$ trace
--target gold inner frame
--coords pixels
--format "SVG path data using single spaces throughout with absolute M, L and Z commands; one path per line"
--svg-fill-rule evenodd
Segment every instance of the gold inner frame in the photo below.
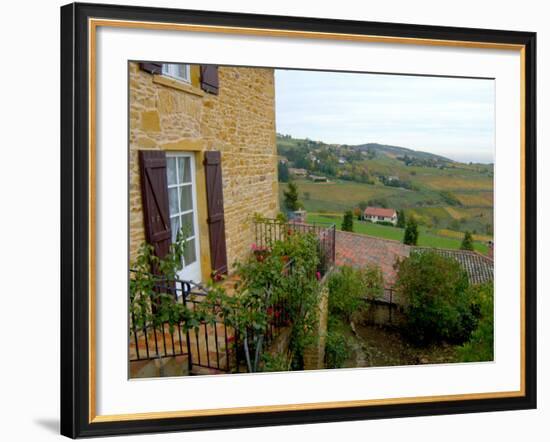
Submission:
M 89 199 L 89 321 L 89 423 L 187 417 L 243 414 L 255 412 L 270 412 L 289 411 L 399 404 L 520 397 L 525 396 L 525 194 L 525 109 L 526 105 L 525 82 L 525 46 L 520 44 L 505 44 L 497 43 L 381 36 L 254 28 L 132 21 L 89 18 L 88 23 L 89 47 L 88 61 L 89 75 Z M 96 167 L 95 157 L 96 153 L 96 31 L 99 26 L 107 27 L 194 32 L 317 39 L 379 43 L 402 44 L 508 50 L 520 52 L 520 120 L 520 192 L 521 196 L 520 261 L 520 390 L 516 391 L 460 394 L 326 402 L 227 408 L 103 415 L 96 415 L 96 338 L 95 297 L 96 251 L 95 247 Z

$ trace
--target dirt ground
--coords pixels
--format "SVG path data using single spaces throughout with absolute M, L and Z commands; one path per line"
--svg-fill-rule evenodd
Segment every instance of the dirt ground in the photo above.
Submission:
M 377 367 L 403 365 L 412 365 L 457 362 L 455 347 L 444 343 L 420 348 L 414 346 L 407 342 L 397 330 L 385 327 L 356 324 L 354 334 L 350 328 L 349 335 L 352 347 L 352 354 L 344 367 Z

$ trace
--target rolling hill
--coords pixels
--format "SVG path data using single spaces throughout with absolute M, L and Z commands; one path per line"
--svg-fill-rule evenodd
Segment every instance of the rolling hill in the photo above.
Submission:
M 317 183 L 305 178 L 293 178 L 298 185 L 301 202 L 310 214 L 341 216 L 345 210 L 351 210 L 366 203 L 394 208 L 414 216 L 424 228 L 435 234 L 462 236 L 466 230 L 491 238 L 493 230 L 493 164 L 460 163 L 442 156 L 398 146 L 370 143 L 353 146 L 342 144 L 330 144 L 308 139 L 299 139 L 278 135 L 277 142 L 279 158 L 286 168 L 304 168 L 309 174 L 328 177 L 328 183 Z M 281 207 L 284 207 L 283 198 L 284 183 L 280 183 Z
M 392 157 L 404 156 L 406 155 L 410 157 L 425 160 L 423 159 L 428 159 L 444 163 L 454 163 L 454 161 L 448 158 L 431 153 L 398 146 L 387 145 L 375 143 L 360 144 L 362 145 L 351 146 L 351 147 L 361 151 L 369 151 L 369 150 Z

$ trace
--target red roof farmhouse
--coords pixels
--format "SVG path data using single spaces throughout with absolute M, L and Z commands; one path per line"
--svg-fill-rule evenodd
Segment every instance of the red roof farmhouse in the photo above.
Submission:
M 373 222 L 390 222 L 395 225 L 397 222 L 397 213 L 395 209 L 388 208 L 372 207 L 367 207 L 364 211 L 364 219 L 369 220 Z

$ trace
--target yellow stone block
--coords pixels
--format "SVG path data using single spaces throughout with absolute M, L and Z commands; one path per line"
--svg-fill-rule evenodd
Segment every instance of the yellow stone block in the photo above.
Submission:
M 160 125 L 160 119 L 158 111 L 145 111 L 141 113 L 141 128 L 145 131 L 149 131 L 158 132 L 161 130 Z

